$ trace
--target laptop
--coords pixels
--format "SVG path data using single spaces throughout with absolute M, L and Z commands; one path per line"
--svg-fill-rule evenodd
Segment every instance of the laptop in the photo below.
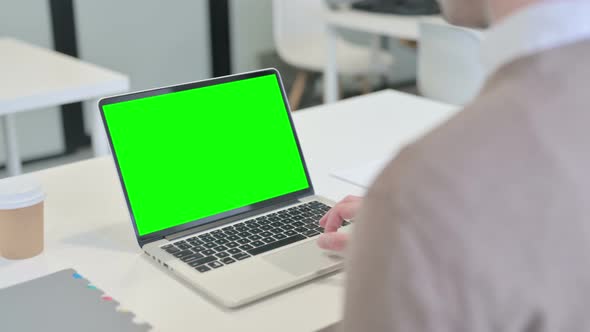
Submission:
M 315 193 L 291 117 L 288 103 L 279 73 L 274 68 L 251 72 L 105 98 L 99 101 L 99 107 L 137 240 L 143 251 L 166 271 L 183 280 L 217 303 L 230 308 L 238 307 L 342 268 L 342 257 L 319 249 L 315 240 L 323 231 L 318 222 L 334 203 Z M 341 231 L 348 232 L 350 227 L 343 227 Z

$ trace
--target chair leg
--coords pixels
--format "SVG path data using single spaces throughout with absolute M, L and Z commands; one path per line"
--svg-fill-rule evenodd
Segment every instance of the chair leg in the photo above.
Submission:
M 364 94 L 368 94 L 372 92 L 372 87 L 371 80 L 369 75 L 365 75 L 360 78 L 361 88 L 361 93 Z
M 290 106 L 292 111 L 296 111 L 300 106 L 303 94 L 305 91 L 308 74 L 307 72 L 301 70 L 297 72 L 296 77 L 290 92 L 289 95 Z
M 309 72 L 304 92 L 301 98 L 300 108 L 304 108 L 312 105 L 314 100 L 316 89 L 315 89 L 317 81 L 318 81 L 322 74 L 319 72 Z

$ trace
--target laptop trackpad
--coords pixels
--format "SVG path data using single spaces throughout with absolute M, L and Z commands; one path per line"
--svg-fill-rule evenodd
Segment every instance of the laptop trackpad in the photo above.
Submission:
M 296 276 L 299 276 L 315 272 L 331 266 L 342 261 L 342 258 L 323 250 L 318 247 L 315 241 L 310 241 L 291 247 L 263 257 L 262 258 L 281 269 Z

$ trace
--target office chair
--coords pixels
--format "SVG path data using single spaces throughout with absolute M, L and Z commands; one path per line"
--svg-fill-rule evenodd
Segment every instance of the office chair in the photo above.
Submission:
M 323 19 L 323 12 L 328 9 L 323 0 L 273 0 L 273 31 L 274 41 L 280 58 L 288 64 L 298 69 L 293 87 L 289 93 L 289 99 L 293 110 L 297 109 L 306 90 L 313 88 L 315 80 L 321 76 L 326 62 L 326 29 Z M 338 56 L 337 60 L 339 71 L 342 75 L 347 75 L 359 77 L 382 71 L 386 68 L 390 68 L 393 63 L 393 56 L 389 53 L 381 50 L 377 51 L 363 45 L 359 45 L 340 38 L 337 40 Z M 372 59 L 378 59 L 377 64 Z
M 419 23 L 420 35 L 418 53 L 418 73 L 417 78 L 419 91 L 425 97 L 456 105 L 464 105 L 474 98 L 483 83 L 484 75 L 480 59 L 481 32 L 474 30 L 450 25 L 441 21 L 425 19 Z

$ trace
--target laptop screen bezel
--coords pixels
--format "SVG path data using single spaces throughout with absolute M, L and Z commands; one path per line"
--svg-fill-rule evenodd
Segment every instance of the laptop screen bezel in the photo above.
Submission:
M 220 221 L 227 218 L 247 213 L 304 197 L 314 195 L 314 190 L 313 186 L 291 115 L 291 111 L 279 73 L 275 68 L 261 70 L 209 79 L 205 80 L 158 88 L 114 96 L 101 99 L 98 103 L 100 114 L 112 154 L 123 193 L 137 240 L 141 248 L 148 243 L 159 240 L 168 236 L 207 224 L 214 225 L 216 221 Z M 134 212 L 131 206 L 127 188 L 125 184 L 109 128 L 105 116 L 103 107 L 107 105 L 188 90 L 259 77 L 268 75 L 274 75 L 280 89 L 283 102 L 296 144 L 308 184 L 308 188 L 269 199 L 242 207 L 161 230 L 143 235 L 139 234 Z

